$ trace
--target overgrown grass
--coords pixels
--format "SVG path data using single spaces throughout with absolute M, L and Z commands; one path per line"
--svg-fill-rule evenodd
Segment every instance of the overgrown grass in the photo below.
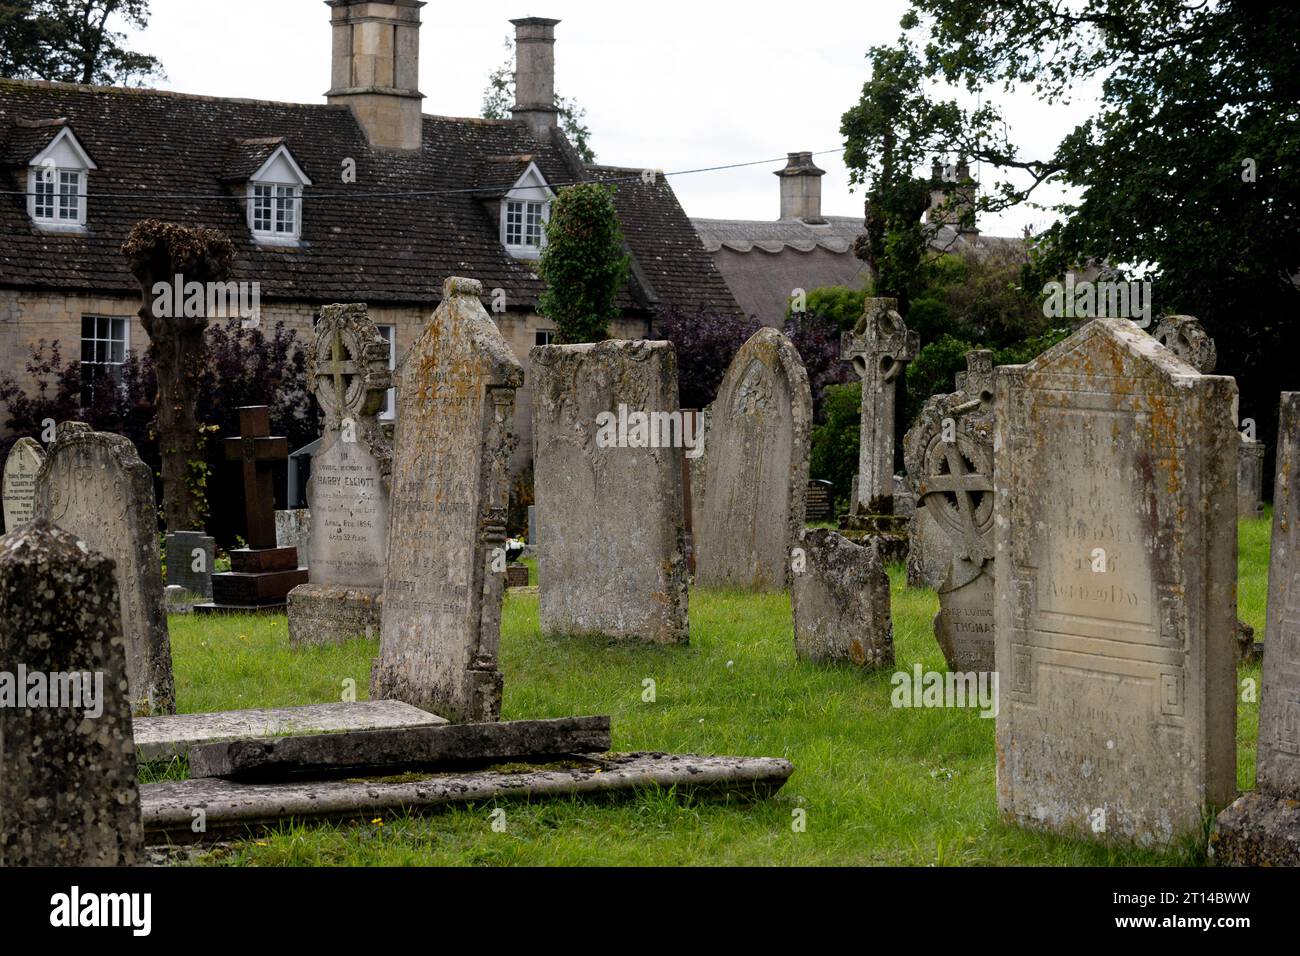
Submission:
M 687 647 L 608 646 L 596 641 L 540 637 L 536 595 L 511 593 L 504 604 L 501 652 L 505 719 L 610 713 L 615 748 L 786 757 L 796 766 L 793 778 L 775 798 L 758 802 L 698 802 L 651 790 L 622 801 L 574 799 L 530 803 L 500 801 L 360 824 L 292 826 L 209 853 L 205 863 L 251 865 L 588 865 L 792 865 L 1193 864 L 1203 862 L 1203 843 L 1187 844 L 1169 853 L 1119 849 L 1012 828 L 998 821 L 994 788 L 994 722 L 972 710 L 892 708 L 889 675 L 795 662 L 788 596 L 696 591 L 691 592 L 691 644 Z M 284 618 L 171 618 L 178 700 L 184 712 L 338 701 L 349 678 L 364 698 L 375 641 L 357 640 L 336 648 L 289 649 Z M 901 567 L 891 571 L 897 667 L 945 667 L 931 631 L 935 593 L 905 588 Z M 1267 574 L 1268 518 L 1241 524 L 1240 614 L 1262 638 Z M 1239 702 L 1239 785 L 1253 786 L 1257 702 Z M 505 832 L 494 832 L 490 813 L 499 806 L 505 810 Z M 795 809 L 806 811 L 806 831 L 792 830 Z M 1238 676 L 1259 682 L 1259 666 L 1250 666 Z M 654 702 L 644 701 L 649 681 L 653 681 Z

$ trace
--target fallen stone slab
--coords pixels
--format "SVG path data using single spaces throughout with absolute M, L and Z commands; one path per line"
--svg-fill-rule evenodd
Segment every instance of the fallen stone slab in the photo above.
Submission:
M 320 781 L 293 783 L 246 783 L 211 777 L 142 785 L 140 789 L 146 843 L 191 842 L 262 829 L 289 819 L 301 821 L 373 819 L 386 813 L 419 812 L 441 806 L 503 798 L 533 798 L 611 795 L 647 787 L 676 787 L 678 791 L 698 795 L 731 794 L 762 799 L 778 791 L 794 770 L 785 759 L 650 753 L 612 754 L 602 758 L 572 757 L 570 766 L 512 772 L 501 769 L 437 774 L 416 781 L 379 779 Z M 195 821 L 203 819 L 202 833 L 195 833 Z
M 384 728 L 407 728 L 443 725 L 447 720 L 398 700 L 375 700 L 273 708 L 135 718 L 133 728 L 138 760 L 145 761 L 184 756 L 195 746 L 244 738 L 277 737 L 294 734 L 324 734 Z
M 192 747 L 189 754 L 189 777 L 220 777 L 244 780 L 285 780 L 306 775 L 325 776 L 348 771 L 389 773 L 471 762 L 492 763 L 515 759 L 532 759 L 579 753 L 604 753 L 611 748 L 610 718 L 606 716 L 582 717 L 370 730 L 261 739 L 244 739 Z

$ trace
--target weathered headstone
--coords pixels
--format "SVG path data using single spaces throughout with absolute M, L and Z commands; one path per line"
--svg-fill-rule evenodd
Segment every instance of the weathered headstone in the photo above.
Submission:
M 1214 373 L 1217 363 L 1217 349 L 1214 341 L 1197 318 L 1187 315 L 1169 315 L 1162 317 L 1151 333 L 1154 338 L 1193 368 L 1203 374 L 1208 375 Z
M 113 560 L 40 518 L 0 538 L 0 709 L 0 866 L 124 866 L 142 863 L 143 831 L 128 692 L 127 667 Z
M 999 705 L 997 720 L 999 806 L 1004 817 L 1025 825 L 1141 844 L 1166 844 L 1199 830 L 1206 806 L 1225 806 L 1235 793 L 1235 476 L 1237 435 L 1231 418 L 1233 379 L 1199 374 L 1126 320 L 1099 318 L 1027 365 L 998 369 L 995 453 L 995 612 Z
M 179 531 L 165 535 L 165 549 L 167 560 L 167 585 L 182 587 L 186 593 L 197 597 L 212 598 L 213 563 L 215 559 L 215 538 L 198 531 Z
M 908 587 L 938 589 L 942 584 L 948 570 L 950 562 L 943 546 L 947 538 L 934 517 L 924 508 L 918 508 L 908 522 L 908 549 L 906 561 Z
M 310 569 L 310 536 L 311 514 L 308 508 L 296 508 L 292 509 L 277 509 L 275 513 L 276 545 L 282 548 L 292 547 L 297 550 L 299 567 Z
M 512 449 L 515 391 L 523 382 L 523 371 L 479 300 L 483 288 L 477 280 L 453 277 L 445 280 L 441 304 L 398 368 L 397 424 L 393 462 L 389 554 L 384 582 L 382 636 L 371 684 L 371 698 L 397 698 L 457 722 L 494 721 L 499 715 L 502 681 L 497 662 L 504 580 L 508 469 Z
M 313 458 L 307 494 L 312 525 L 309 541 L 309 582 L 296 587 L 288 595 L 288 627 L 291 645 L 338 643 L 354 636 L 378 634 L 387 544 L 392 447 L 377 418 L 390 385 L 389 344 L 368 316 L 364 303 L 323 307 L 307 372 L 325 417 L 323 440 Z
M 34 513 L 36 476 L 45 457 L 45 451 L 39 442 L 29 437 L 21 437 L 14 443 L 5 461 L 2 486 L 4 530 L 8 532 L 16 530 L 31 520 Z
M 1281 395 L 1281 402 L 1271 546 L 1265 648 L 1260 695 L 1255 789 L 1244 794 L 1219 815 L 1209 843 L 1216 862 L 1226 865 L 1300 866 L 1300 391 Z
M 61 423 L 36 481 L 36 515 L 43 517 L 113 560 L 119 592 L 122 637 L 125 641 L 131 708 L 134 714 L 174 713 L 175 701 L 171 654 L 158 543 L 159 539 L 152 473 L 128 438 L 113 434 L 97 432 L 81 421 Z
M 1259 517 L 1263 512 L 1262 492 L 1264 469 L 1265 446 L 1262 442 L 1251 440 L 1243 435 L 1238 448 L 1238 473 L 1237 486 L 1238 518 L 1243 519 Z
M 872 669 L 894 665 L 894 652 L 889 579 L 876 548 L 858 545 L 829 529 L 802 529 L 792 556 L 792 605 L 796 657 L 819 663 L 850 663 Z
M 659 643 L 684 643 L 688 640 L 687 593 L 682 481 L 683 443 L 678 398 L 675 351 L 669 342 L 611 340 L 592 344 L 535 347 L 530 353 L 535 453 L 535 491 L 543 546 L 538 557 L 540 626 L 544 634 L 586 634 Z
M 783 589 L 788 583 L 790 549 L 804 524 L 812 402 L 807 375 L 797 350 L 780 331 L 766 327 L 757 331 L 738 351 L 723 378 L 710 412 L 705 489 L 706 506 L 694 531 L 696 585 L 764 590 Z

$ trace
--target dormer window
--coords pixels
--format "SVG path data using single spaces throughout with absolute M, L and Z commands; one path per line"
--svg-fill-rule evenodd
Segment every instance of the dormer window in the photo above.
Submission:
M 549 220 L 550 206 L 554 196 L 534 163 L 530 162 L 524 172 L 503 198 L 501 204 L 501 242 L 513 257 L 533 259 L 539 258 L 545 242 L 544 224 Z
M 293 158 L 287 147 L 281 143 L 248 179 L 248 224 L 253 237 L 260 242 L 288 244 L 296 243 L 301 238 L 303 188 L 312 184 Z
M 97 168 L 69 128 L 64 127 L 45 148 L 30 161 L 28 174 L 29 214 L 34 224 L 43 229 L 79 230 L 86 225 L 88 172 Z

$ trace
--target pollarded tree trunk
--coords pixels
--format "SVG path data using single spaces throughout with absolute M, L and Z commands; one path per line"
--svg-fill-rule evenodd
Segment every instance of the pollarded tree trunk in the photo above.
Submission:
M 164 517 L 168 532 L 199 529 L 201 520 L 197 497 L 191 485 L 191 463 L 198 459 L 200 447 L 196 405 L 206 349 L 204 333 L 209 319 L 207 312 L 209 284 L 227 279 L 235 251 L 231 242 L 221 231 L 145 219 L 134 226 L 122 248 L 130 269 L 142 288 L 143 303 L 138 313 L 150 341 L 149 353 L 155 367 L 158 385 L 156 420 L 162 467 Z M 199 283 L 198 296 L 190 283 Z

